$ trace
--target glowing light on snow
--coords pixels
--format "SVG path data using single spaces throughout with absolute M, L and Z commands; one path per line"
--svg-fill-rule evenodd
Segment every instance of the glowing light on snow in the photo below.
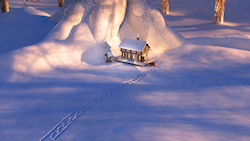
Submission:
M 90 21 L 90 28 L 95 39 L 99 46 L 105 46 L 105 42 L 106 42 L 111 46 L 118 47 L 119 43 L 121 42 L 118 36 L 118 32 L 121 25 L 124 19 L 126 10 L 126 0 L 105 0 L 107 1 L 100 0 L 102 1 L 98 1 L 97 5 L 92 12 L 90 16 L 89 23 Z
M 54 69 L 54 67 L 63 67 L 67 66 L 69 68 L 73 68 L 78 65 L 81 64 L 81 53 L 82 51 L 80 47 L 76 47 L 71 45 L 61 45 L 56 43 L 50 42 L 38 44 L 37 46 L 31 46 L 15 52 L 14 57 L 13 66 L 14 70 L 21 72 L 28 73 L 38 73 L 43 72 L 50 71 Z
M 230 22 L 224 22 L 223 25 L 228 26 L 233 26 L 234 27 L 239 26 L 239 24 Z
M 185 16 L 185 14 L 183 13 L 172 11 L 167 15 L 176 16 Z

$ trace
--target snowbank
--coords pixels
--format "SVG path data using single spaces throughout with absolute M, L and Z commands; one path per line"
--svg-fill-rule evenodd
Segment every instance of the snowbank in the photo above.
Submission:
M 151 48 L 155 53 L 156 54 L 160 54 L 167 50 L 175 48 L 181 45 L 185 40 L 183 36 L 182 36 L 178 33 L 168 26 L 167 26 L 163 17 L 160 12 L 155 10 L 150 7 L 149 3 L 145 0 L 144 1 L 140 0 L 131 0 L 129 1 L 128 14 L 128 19 L 132 29 L 135 33 L 139 33 L 143 40 L 147 41 Z
M 63 68 L 74 69 L 81 68 L 82 64 L 82 61 L 86 61 L 90 64 L 100 63 L 104 63 L 104 58 L 103 60 L 104 55 L 98 55 L 94 54 L 99 52 L 92 53 L 91 50 L 97 45 L 93 37 L 87 24 L 81 23 L 73 28 L 71 32 L 69 37 L 63 41 L 61 41 L 54 39 L 50 39 L 48 38 L 42 42 L 36 45 L 30 46 L 17 50 L 12 53 L 13 59 L 13 69 L 20 72 L 31 73 L 47 72 L 59 68 Z M 89 57 L 83 59 L 82 55 L 86 51 Z M 101 54 L 105 52 L 100 52 Z
M 95 39 L 100 46 L 102 46 L 103 42 L 105 47 L 105 42 L 106 42 L 111 46 L 116 46 L 116 47 L 120 44 L 121 40 L 120 42 L 118 35 L 118 32 L 123 21 L 125 16 L 127 1 L 125 0 L 108 0 L 104 1 L 100 0 L 99 1 L 97 0 L 96 3 L 97 4 L 91 13 L 89 21 L 90 22 L 90 26 L 92 33 L 95 38 Z
M 92 34 L 99 47 L 95 46 L 91 52 L 87 53 L 83 53 L 83 57 L 85 57 L 89 59 L 82 58 L 82 60 L 89 60 L 90 56 L 85 55 L 88 54 L 97 54 L 101 55 L 100 52 L 105 54 L 105 51 L 109 51 L 108 46 L 111 46 L 110 50 L 117 56 L 119 51 L 118 47 L 122 39 L 123 38 L 133 38 L 132 36 L 136 35 L 139 33 L 142 39 L 142 40 L 146 40 L 151 47 L 151 56 L 161 54 L 165 51 L 180 46 L 185 40 L 181 35 L 174 31 L 171 27 L 167 26 L 163 17 L 160 12 L 151 8 L 146 1 L 137 1 L 131 0 L 127 2 L 126 0 L 117 0 L 95 1 L 94 7 L 91 1 L 80 0 L 82 1 L 71 1 L 73 2 L 66 1 L 66 2 L 63 8 L 59 10 L 56 14 L 52 16 L 51 20 L 58 21 L 60 22 L 57 25 L 51 32 L 48 36 L 49 39 L 54 39 L 65 40 L 69 35 L 73 27 L 78 24 L 81 20 L 87 23 L 89 26 Z M 124 17 L 126 12 L 127 18 Z M 119 34 L 123 37 L 120 39 Z
M 81 21 L 84 15 L 85 10 L 82 6 L 82 5 L 76 2 L 77 3 L 71 3 L 65 8 L 65 12 L 63 16 L 60 20 L 59 22 L 54 28 L 48 35 L 47 38 L 50 39 L 54 39 L 65 40 L 67 38 L 71 31 L 74 26 L 78 25 Z M 57 14 L 56 12 L 55 16 Z
M 64 2 L 63 7 L 59 9 L 56 13 L 51 16 L 50 20 L 55 22 L 59 22 L 62 18 L 64 15 L 64 11 L 66 7 L 71 3 L 69 2 L 73 2 L 70 0 L 64 0 Z
M 52 16 L 51 20 L 60 22 L 57 25 L 50 33 L 47 37 L 47 39 L 55 39 L 64 40 L 69 37 L 69 35 L 72 31 L 73 27 L 79 24 L 82 20 L 87 22 L 90 28 L 91 32 L 89 36 L 93 36 L 98 45 L 93 46 L 93 48 L 88 50 L 87 52 L 82 54 L 82 59 L 80 59 L 86 63 L 92 64 L 95 63 L 105 62 L 104 54 L 110 51 L 110 46 L 118 46 L 120 42 L 118 37 L 118 33 L 120 26 L 123 21 L 125 15 L 126 7 L 126 0 L 121 0 L 115 1 L 111 0 L 107 1 L 95 1 L 96 4 L 94 8 L 92 8 L 92 1 L 81 0 L 83 1 L 71 1 L 73 2 L 66 1 L 65 6 L 54 15 Z M 86 15 L 89 19 L 85 20 Z M 84 34 L 84 30 L 81 32 Z M 92 11 L 90 12 L 91 7 Z

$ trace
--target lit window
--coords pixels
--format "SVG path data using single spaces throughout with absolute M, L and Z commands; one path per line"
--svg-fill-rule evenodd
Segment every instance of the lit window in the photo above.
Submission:
M 125 54 L 126 53 L 122 52 L 122 58 L 125 58 Z
M 129 52 L 128 54 L 128 59 L 132 58 L 131 57 L 131 54 Z
M 133 60 L 135 60 L 135 54 L 133 54 L 132 57 Z
M 141 55 L 139 55 L 138 58 L 139 61 L 141 61 Z

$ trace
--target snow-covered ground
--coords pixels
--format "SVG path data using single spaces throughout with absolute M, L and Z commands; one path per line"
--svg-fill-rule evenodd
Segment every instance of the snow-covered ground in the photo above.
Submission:
M 57 23 L 48 20 L 58 9 L 56 0 L 41 0 L 37 2 L 28 1 L 27 5 L 31 7 L 25 7 L 21 0 L 9 0 L 11 13 L 0 13 L 0 68 L 0 141 L 14 141 L 52 140 L 51 137 L 57 137 L 56 140 L 69 141 L 79 141 L 86 140 L 93 141 L 102 140 L 106 141 L 129 140 L 155 140 L 159 141 L 168 140 L 209 140 L 239 140 L 246 141 L 250 140 L 250 41 L 250 13 L 249 9 L 250 1 L 246 0 L 226 0 L 225 25 L 212 24 L 214 0 L 199 1 L 201 0 L 186 1 L 180 0 L 170 1 L 170 15 L 164 16 L 166 23 L 186 38 L 186 42 L 178 48 L 166 51 L 159 56 L 155 55 L 157 68 L 140 67 L 119 63 L 106 64 L 101 60 L 106 49 L 100 50 L 87 24 L 83 22 L 72 29 L 65 40 L 52 39 L 51 32 Z M 154 8 L 160 10 L 160 1 L 150 0 L 150 5 Z M 120 37 L 131 36 L 124 23 Z M 65 32 L 61 30 L 55 32 L 63 34 L 68 30 L 64 28 Z

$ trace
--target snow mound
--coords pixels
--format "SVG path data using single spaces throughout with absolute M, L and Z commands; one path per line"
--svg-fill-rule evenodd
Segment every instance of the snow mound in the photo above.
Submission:
M 95 39 L 98 45 L 94 46 L 93 49 L 89 49 L 87 53 L 83 53 L 82 57 L 82 61 L 87 62 L 91 64 L 99 62 L 103 62 L 105 59 L 103 56 L 106 51 L 110 51 L 109 46 L 118 46 L 120 42 L 118 35 L 119 28 L 122 23 L 125 16 L 126 8 L 126 0 L 120 0 L 112 1 L 114 0 L 104 1 L 95 1 L 96 5 L 92 10 L 92 12 L 89 12 L 92 7 L 92 1 L 86 0 L 79 1 L 71 1 L 73 2 L 66 1 L 65 6 L 50 18 L 54 21 L 59 21 L 56 27 L 51 31 L 47 37 L 47 39 L 56 39 L 63 40 L 67 39 L 72 31 L 73 27 L 77 25 L 89 14 L 89 19 L 86 20 L 92 32 L 91 33 Z M 102 58 L 102 60 L 97 61 L 96 58 Z M 103 57 L 92 57 L 98 55 Z M 94 60 L 90 62 L 91 57 Z
M 93 37 L 87 24 L 81 23 L 73 28 L 68 38 L 63 41 L 60 41 L 52 39 L 48 39 L 43 41 L 38 44 L 26 47 L 12 52 L 4 55 L 6 59 L 7 58 L 11 58 L 10 62 L 7 64 L 11 64 L 11 68 L 16 72 L 27 73 L 33 74 L 52 71 L 59 68 L 76 69 L 81 68 L 83 64 L 82 61 L 82 53 L 87 51 L 89 56 L 92 49 L 97 45 Z M 102 61 L 104 62 L 102 57 L 105 55 L 96 56 L 92 54 L 94 56 L 90 62 L 87 58 L 83 61 L 89 62 L 90 64 L 99 63 Z
M 104 44 L 103 43 L 102 47 L 98 46 L 97 45 L 92 47 L 86 51 L 82 53 L 81 60 L 81 61 L 91 65 L 97 65 L 105 63 L 106 59 L 105 55 L 104 54 L 108 52 L 110 52 L 110 47 L 107 43 L 105 48 Z
M 73 1 L 71 0 L 65 0 L 62 8 L 59 9 L 56 13 L 51 16 L 50 20 L 55 22 L 59 22 L 62 18 L 64 16 L 64 12 L 66 8 L 67 6 L 68 8 L 68 5 Z M 78 2 L 74 0 L 74 3 L 76 3 Z
M 73 27 L 79 24 L 81 21 L 84 15 L 85 10 L 80 3 L 73 1 L 72 3 L 68 4 L 69 5 L 65 7 L 63 16 L 64 17 L 60 18 L 60 21 L 48 35 L 47 38 L 51 39 L 55 39 L 64 40 L 68 37 Z M 57 15 L 57 14 L 58 13 L 54 14 Z M 53 21 L 53 16 L 52 19 Z
M 101 47 L 106 47 L 106 43 L 113 48 L 110 49 L 114 52 L 117 52 L 118 47 L 121 41 L 118 34 L 119 30 L 127 32 L 132 29 L 133 34 L 137 34 L 139 33 L 143 40 L 147 41 L 151 47 L 154 54 L 158 54 L 170 49 L 175 48 L 179 46 L 185 41 L 184 37 L 179 34 L 170 27 L 166 25 L 165 21 L 161 13 L 156 10 L 152 9 L 146 1 L 136 0 L 129 0 L 128 2 L 125 0 L 99 0 L 91 1 L 85 0 L 78 1 L 65 1 L 64 7 L 52 16 L 51 20 L 56 21 L 60 21 L 50 35 L 54 39 L 58 39 L 62 40 L 66 39 L 71 31 L 70 29 L 74 26 L 78 24 L 80 20 L 88 22 L 92 33 L 97 43 Z M 81 5 L 83 8 L 83 10 L 75 10 L 77 6 Z M 75 16 L 80 13 L 84 15 L 79 16 Z M 67 17 L 73 17 L 72 20 Z M 128 20 L 129 22 L 124 21 L 124 19 Z M 128 18 L 125 18 L 125 14 L 126 14 Z M 125 34 L 125 36 L 122 37 L 128 38 Z M 93 6 L 92 2 L 96 4 Z M 123 23 L 122 27 L 119 26 Z M 129 26 L 125 25 L 129 23 Z
M 178 33 L 168 26 L 167 26 L 163 17 L 160 12 L 155 10 L 151 8 L 147 1 L 137 0 L 131 0 L 129 1 L 128 14 L 128 19 L 132 29 L 135 33 L 139 33 L 143 40 L 147 41 L 149 45 L 150 45 L 152 50 L 158 53 L 164 52 L 166 50 L 172 49 L 177 47 L 181 45 L 185 40 L 183 36 L 182 36 Z
M 80 46 L 77 46 L 65 43 L 51 42 L 45 42 L 32 46 L 26 47 L 13 52 L 10 57 L 13 58 L 12 66 L 14 71 L 19 72 L 33 74 L 52 71 L 53 70 L 59 68 L 66 68 L 70 69 L 75 68 L 80 68 L 81 66 L 81 52 L 85 49 Z
M 120 42 L 118 35 L 118 32 L 123 21 L 125 16 L 126 8 L 126 0 L 108 0 L 104 1 L 102 0 L 98 0 L 100 1 L 95 1 L 97 5 L 96 5 L 91 14 L 89 19 L 90 25 L 91 30 L 95 39 L 100 46 L 104 46 L 105 47 L 106 42 L 111 46 L 118 46 Z
M 72 22 L 74 21 L 74 17 L 78 17 L 77 15 L 79 14 L 83 14 L 83 18 L 88 14 L 90 10 L 93 5 L 93 1 L 91 0 L 65 0 L 65 1 L 62 8 L 55 13 L 51 18 L 50 20 L 53 21 L 58 22 L 62 19 L 66 17 L 71 17 L 73 21 Z M 78 6 L 82 5 L 80 6 L 85 10 L 81 10 L 82 9 Z M 75 19 L 78 20 L 78 18 Z
M 36 45 L 26 47 L 10 54 L 11 58 L 13 58 L 13 67 L 16 72 L 36 73 L 50 71 L 56 68 L 61 68 L 65 67 L 70 68 L 81 68 L 82 62 L 93 65 L 105 63 L 105 58 L 104 54 L 107 52 L 114 51 L 115 49 L 119 45 L 120 41 L 118 33 L 120 29 L 126 32 L 123 36 L 124 37 L 128 36 L 129 30 L 135 34 L 139 33 L 150 45 L 154 53 L 158 54 L 166 50 L 174 48 L 180 45 L 184 42 L 184 38 L 166 25 L 162 15 L 157 11 L 150 8 L 145 2 L 129 1 L 130 6 L 127 10 L 127 17 L 123 27 L 121 28 L 120 27 L 125 17 L 127 1 L 125 0 L 119 0 L 95 1 L 96 3 L 95 7 L 91 8 L 92 6 L 90 1 L 84 0 L 79 1 L 75 0 L 67 3 L 63 9 L 63 15 L 54 14 L 61 18 L 57 25 L 53 28 L 44 41 Z M 35 14 L 46 15 L 43 13 L 39 13 L 39 11 L 33 8 L 29 8 L 25 11 L 30 14 Z M 88 20 L 82 20 L 87 16 Z
M 118 46 L 120 42 L 118 35 L 119 28 L 122 23 L 125 16 L 126 8 L 126 0 L 120 0 L 112 1 L 114 0 L 102 1 L 95 1 L 96 5 L 92 9 L 92 2 L 93 1 L 82 0 L 80 1 L 73 1 L 71 2 L 67 1 L 62 9 L 52 16 L 51 20 L 55 21 L 59 21 L 56 27 L 51 31 L 47 37 L 47 39 L 53 39 L 65 40 L 70 37 L 70 35 L 74 28 L 74 26 L 78 25 L 82 20 L 88 23 L 91 30 L 90 36 L 93 36 L 95 40 L 98 45 L 92 45 L 92 49 L 88 49 L 84 54 L 83 52 L 81 60 L 86 63 L 91 64 L 97 64 L 105 62 L 105 58 L 104 54 L 110 51 L 110 46 Z M 89 19 L 85 20 L 83 19 L 89 14 Z M 91 8 L 93 11 L 89 12 Z M 84 32 L 86 31 L 81 31 Z

